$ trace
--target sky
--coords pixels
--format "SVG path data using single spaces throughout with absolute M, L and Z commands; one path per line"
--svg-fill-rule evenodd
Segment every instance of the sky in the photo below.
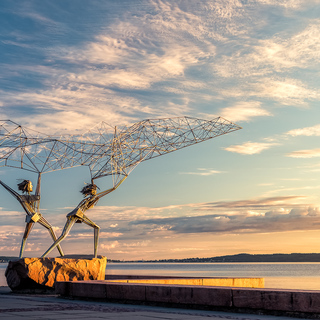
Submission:
M 103 120 L 112 126 L 127 125 L 146 119 L 186 116 L 209 120 L 221 116 L 239 125 L 242 129 L 184 149 L 141 163 L 118 189 L 100 200 L 96 207 L 87 212 L 88 216 L 101 227 L 99 253 L 109 258 L 122 260 L 209 257 L 241 253 L 310 253 L 320 251 L 320 147 L 319 143 L 320 133 L 320 0 L 125 0 L 121 1 L 101 0 L 1 0 L 0 12 L 0 119 L 12 121 L 46 134 L 81 134 Z M 88 167 L 80 167 L 43 174 L 41 189 L 41 212 L 59 235 L 66 221 L 65 216 L 82 200 L 81 189 L 90 179 Z M 0 193 L 0 255 L 18 256 L 25 222 L 22 206 L 2 187 Z M 65 254 L 89 254 L 93 253 L 93 229 L 77 223 L 62 244 Z M 25 256 L 41 256 L 52 243 L 47 230 L 36 224 L 27 242 Z M 30 179 L 35 185 L 37 176 L 23 170 L 0 167 L 0 179 L 17 191 L 17 179 Z

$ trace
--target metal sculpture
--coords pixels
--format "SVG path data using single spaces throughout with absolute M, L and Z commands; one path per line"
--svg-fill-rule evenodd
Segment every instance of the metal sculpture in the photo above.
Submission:
M 41 174 L 41 170 L 37 167 L 37 163 L 32 161 L 32 157 L 28 153 L 28 147 L 33 144 L 43 140 L 38 138 L 36 134 L 27 133 L 17 124 L 11 121 L 0 121 L 0 160 L 5 161 L 5 165 L 12 166 L 15 166 L 10 164 L 10 160 L 17 164 L 19 160 L 23 161 L 24 156 L 17 158 L 16 157 L 15 151 L 21 149 L 21 155 L 24 154 L 26 159 L 28 159 L 28 163 L 24 169 L 31 171 L 37 172 L 38 176 L 35 194 L 32 196 L 33 187 L 30 180 L 24 180 L 18 184 L 18 189 L 23 193 L 21 195 L 15 191 L 2 181 L 0 179 L 0 184 L 14 197 L 18 200 L 26 213 L 26 224 L 20 249 L 19 258 L 21 258 L 23 254 L 27 239 L 35 223 L 37 222 L 48 230 L 53 240 L 56 242 L 57 238 L 52 226 L 40 213 L 40 194 Z M 60 244 L 57 248 L 61 256 L 64 255 Z
M 41 173 L 83 165 L 89 167 L 92 181 L 81 191 L 85 197 L 67 216 L 67 220 L 61 235 L 42 256 L 46 257 L 67 236 L 74 223 L 82 222 L 94 228 L 94 255 L 97 256 L 97 251 L 99 232 L 99 226 L 89 219 L 84 212 L 93 207 L 101 198 L 117 189 L 139 163 L 221 135 L 241 129 L 241 127 L 225 119 L 219 117 L 209 121 L 188 117 L 179 117 L 166 119 L 144 120 L 136 123 L 131 126 L 117 127 L 113 128 L 103 122 L 86 133 L 80 136 L 66 136 L 62 137 L 34 136 L 29 139 L 11 137 L 11 132 L 2 138 L 0 130 L 0 151 L 4 150 L 0 155 L 0 166 L 2 159 L 3 165 L 16 167 Z M 112 180 L 112 187 L 104 191 L 97 193 L 96 179 L 110 176 Z M 18 161 L 15 152 L 19 155 Z

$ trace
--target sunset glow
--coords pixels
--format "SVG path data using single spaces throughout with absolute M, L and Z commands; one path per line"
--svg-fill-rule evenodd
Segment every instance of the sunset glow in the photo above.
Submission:
M 118 1 L 24 0 L 18 1 L 2 0 L 0 10 L 1 28 L 0 39 L 0 120 L 9 119 L 29 128 L 51 135 L 83 133 L 102 120 L 113 126 L 127 125 L 146 119 L 187 116 L 210 120 L 221 115 L 244 129 L 139 164 L 119 189 L 102 199 L 88 214 L 101 228 L 99 253 L 118 260 L 205 257 L 242 253 L 263 253 L 320 252 L 320 104 L 320 0 L 281 1 L 263 0 L 180 0 L 130 0 Z M 41 188 L 41 212 L 52 224 L 57 235 L 61 234 L 66 215 L 83 199 L 80 190 L 90 179 L 88 168 L 80 167 L 43 174 Z M 0 255 L 18 256 L 25 222 L 23 209 L 5 189 L 0 187 Z M 93 229 L 77 223 L 62 245 L 66 254 L 90 254 L 93 250 Z M 36 225 L 26 245 L 25 256 L 41 256 L 52 243 L 47 231 Z M 35 186 L 37 175 L 22 170 L 0 167 L 0 179 L 17 191 L 17 179 L 30 179 Z M 109 182 L 100 178 L 96 185 L 103 189 Z M 55 249 L 51 255 L 59 255 Z

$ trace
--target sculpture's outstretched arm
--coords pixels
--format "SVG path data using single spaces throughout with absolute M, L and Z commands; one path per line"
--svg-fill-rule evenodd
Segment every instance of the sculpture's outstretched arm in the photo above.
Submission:
M 22 202 L 21 200 L 21 196 L 15 191 L 3 182 L 0 179 L 0 184 L 12 195 L 21 203 Z
M 3 182 L 0 179 L 0 184 L 13 196 L 17 199 L 23 208 L 27 215 L 31 216 L 31 217 L 35 215 L 36 214 L 35 207 L 35 203 L 38 208 L 37 202 L 38 204 L 40 201 L 40 195 L 31 195 L 23 196 L 19 194 Z
M 122 179 L 111 188 L 106 190 L 99 193 L 97 193 L 96 197 L 98 197 L 98 199 L 99 199 L 112 192 L 116 190 L 124 181 L 127 177 L 127 175 L 125 175 Z

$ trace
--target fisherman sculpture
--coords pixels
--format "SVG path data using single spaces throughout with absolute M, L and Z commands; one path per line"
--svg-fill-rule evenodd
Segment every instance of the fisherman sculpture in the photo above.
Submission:
M 20 251 L 19 258 L 22 258 L 26 242 L 29 235 L 35 223 L 37 222 L 48 230 L 54 242 L 57 240 L 55 233 L 50 223 L 41 215 L 39 211 L 40 201 L 40 182 L 41 176 L 39 173 L 35 195 L 30 194 L 33 190 L 32 182 L 29 180 L 24 180 L 18 184 L 18 188 L 23 194 L 21 195 L 19 194 L 3 182 L 0 179 L 0 184 L 13 196 L 17 199 L 23 208 L 26 213 L 26 225 L 22 240 Z M 60 255 L 63 256 L 64 255 L 60 245 L 57 246 Z
M 125 177 L 114 187 L 102 192 L 97 193 L 97 186 L 93 183 L 87 185 L 80 191 L 85 197 L 78 205 L 74 210 L 67 214 L 67 220 L 61 235 L 50 247 L 41 257 L 46 257 L 55 247 L 59 246 L 60 242 L 68 235 L 71 229 L 75 223 L 84 223 L 93 228 L 94 228 L 94 256 L 96 259 L 97 255 L 98 242 L 100 227 L 86 216 L 84 212 L 94 207 L 101 198 L 111 192 L 115 190 L 123 181 L 127 177 Z

